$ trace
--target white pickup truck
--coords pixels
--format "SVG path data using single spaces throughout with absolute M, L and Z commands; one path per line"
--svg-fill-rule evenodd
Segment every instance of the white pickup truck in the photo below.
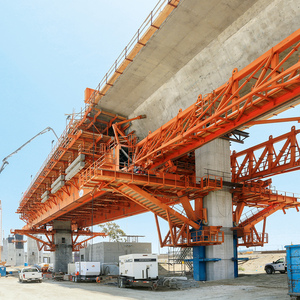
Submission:
M 273 261 L 273 263 L 269 263 L 265 265 L 265 270 L 267 274 L 271 274 L 277 272 L 275 271 L 279 271 L 281 273 L 285 273 L 287 271 L 287 267 L 286 258 L 284 257 L 285 258 L 281 258 L 276 261 Z
M 42 273 L 35 267 L 25 267 L 27 268 L 23 268 L 19 274 L 19 281 L 22 282 L 26 282 L 33 281 L 42 282 Z

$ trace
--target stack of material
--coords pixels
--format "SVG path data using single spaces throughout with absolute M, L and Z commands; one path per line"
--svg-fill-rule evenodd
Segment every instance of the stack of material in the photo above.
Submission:
M 159 280 L 159 283 L 162 283 L 162 285 L 173 289 L 185 289 L 197 287 L 197 288 L 199 287 L 199 283 L 197 281 L 190 279 L 189 280 L 185 277 L 164 277 Z
M 63 280 L 66 281 L 70 281 L 70 275 L 68 274 L 64 274 L 63 276 Z
M 43 275 L 43 279 L 52 279 L 53 276 L 52 273 L 44 273 Z

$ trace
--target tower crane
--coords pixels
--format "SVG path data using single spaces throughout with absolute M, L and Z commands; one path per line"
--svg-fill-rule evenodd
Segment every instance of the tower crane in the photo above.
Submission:
M 58 137 L 55 132 L 51 127 L 46 127 L 45 129 L 41 131 L 30 139 L 17 149 L 7 156 L 2 160 L 2 164 L 0 169 L 0 173 L 2 173 L 2 172 L 6 166 L 7 165 L 9 164 L 7 160 L 12 156 L 18 152 L 24 147 L 28 144 L 33 140 L 39 136 L 51 130 L 53 132 L 57 139 L 58 139 Z

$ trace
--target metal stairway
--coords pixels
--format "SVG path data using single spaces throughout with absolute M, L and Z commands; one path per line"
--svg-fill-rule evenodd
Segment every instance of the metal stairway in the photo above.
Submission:
M 128 197 L 128 198 L 142 206 L 148 210 L 159 216 L 167 221 L 172 223 L 177 226 L 181 226 L 185 224 L 188 224 L 197 229 L 199 228 L 199 225 L 189 219 L 176 211 L 167 205 L 163 203 L 158 199 L 150 194 L 139 187 L 135 185 L 130 184 L 124 184 L 117 189 L 117 190 L 124 195 Z

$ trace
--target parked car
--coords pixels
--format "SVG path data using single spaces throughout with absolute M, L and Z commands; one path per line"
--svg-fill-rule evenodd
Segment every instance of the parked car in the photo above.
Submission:
M 39 272 L 38 268 L 34 267 L 25 267 L 27 268 L 23 268 L 19 274 L 19 281 L 22 282 L 26 282 L 33 281 L 42 282 L 42 274 L 43 273 Z
M 287 271 L 287 267 L 286 258 L 284 257 L 285 258 L 281 258 L 276 261 L 273 261 L 273 263 L 269 263 L 265 265 L 265 270 L 267 274 L 271 274 L 277 272 L 275 271 L 279 271 L 281 273 L 285 273 Z

